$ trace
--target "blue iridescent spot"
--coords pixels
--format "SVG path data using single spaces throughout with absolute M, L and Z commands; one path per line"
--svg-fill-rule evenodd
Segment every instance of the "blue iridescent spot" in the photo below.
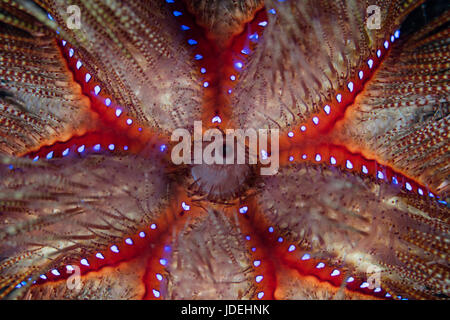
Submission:
M 261 150 L 261 157 L 263 160 L 268 159 L 268 154 L 266 150 Z M 270 228 L 269 229 L 270 231 Z
M 196 40 L 192 39 L 188 39 L 188 44 L 191 45 L 196 45 L 198 42 Z
M 325 264 L 321 262 L 317 264 L 316 267 L 317 269 L 321 269 L 325 267 Z
M 309 260 L 310 259 L 310 255 L 306 253 L 306 255 L 305 253 L 301 259 L 302 260 Z
M 340 271 L 336 269 L 332 271 L 331 276 L 334 276 L 332 277 L 337 276 L 340 274 Z
M 369 284 L 367 282 L 363 282 L 360 286 L 360 288 L 365 288 L 369 287 Z
M 249 48 L 245 48 L 241 50 L 241 53 L 247 55 L 251 54 L 250 53 L 250 49 Z
M 253 34 L 249 36 L 249 39 L 253 41 L 257 41 L 259 37 L 257 33 L 253 33 Z
M 164 144 L 160 146 L 160 151 L 163 152 L 167 149 L 166 144 L 165 146 Z
M 218 116 L 216 116 L 212 118 L 212 123 L 218 122 L 216 123 L 221 123 L 221 118 Z
M 184 31 L 186 31 L 190 29 L 191 28 L 185 25 L 181 25 L 181 29 Z
M 272 8 L 272 10 L 271 8 L 268 12 L 272 14 L 276 14 L 276 10 Z
M 380 171 L 377 172 L 377 177 L 380 179 L 384 179 L 384 174 Z
M 97 144 L 92 148 L 96 151 L 100 151 L 101 147 L 100 144 Z
M 183 201 L 181 205 L 183 209 L 183 210 L 188 211 L 190 210 L 190 206 L 188 205 L 184 202 Z
M 349 82 L 347 86 L 350 92 L 353 92 L 354 86 L 353 82 Z
M 239 211 L 241 214 L 245 214 L 248 210 L 248 207 L 246 206 L 242 207 L 239 209 Z
M 175 11 L 177 10 L 173 11 L 173 15 L 177 17 L 182 15 L 183 14 L 179 11 Z
M 202 55 L 198 54 L 196 54 L 195 57 L 196 60 L 200 60 L 204 57 Z
M 318 125 L 319 121 L 319 118 L 317 117 L 313 117 L 313 119 L 312 119 L 314 124 L 317 125 Z
M 406 189 L 410 191 L 412 191 L 412 187 L 410 183 L 406 182 L 405 185 Z
M 353 169 L 353 165 L 351 161 L 347 160 L 346 161 L 346 167 L 349 169 Z

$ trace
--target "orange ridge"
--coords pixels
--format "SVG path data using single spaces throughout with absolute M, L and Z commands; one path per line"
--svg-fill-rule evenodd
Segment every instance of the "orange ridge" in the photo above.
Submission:
M 313 143 L 309 142 L 299 146 L 292 146 L 288 149 L 284 150 L 280 150 L 280 165 L 286 165 L 297 162 L 306 162 L 316 164 L 325 164 L 329 166 L 333 166 L 363 175 L 369 176 L 381 182 L 391 183 L 397 187 L 422 196 L 428 196 L 431 198 L 438 198 L 436 191 L 422 184 L 413 178 L 394 168 L 386 164 L 381 164 L 377 159 L 370 159 L 360 152 L 352 152 L 346 147 L 341 145 L 323 142 L 317 143 Z
M 181 2 L 170 3 L 170 9 L 179 25 L 188 46 L 192 48 L 192 57 L 196 62 L 197 66 L 196 72 L 202 82 L 198 85 L 204 87 L 202 111 L 202 121 L 205 128 L 215 127 L 224 128 L 229 128 L 231 125 L 231 118 L 232 114 L 230 106 L 231 95 L 236 84 L 239 78 L 239 74 L 243 69 L 250 55 L 253 51 L 267 24 L 267 14 L 264 8 L 256 11 L 254 17 L 248 22 L 244 24 L 243 30 L 239 35 L 235 36 L 227 43 L 217 43 L 207 31 L 197 25 L 194 18 Z
M 329 264 L 324 260 L 314 257 L 312 253 L 309 253 L 281 236 L 279 229 L 276 225 L 271 224 L 260 214 L 258 214 L 259 210 L 255 200 L 249 200 L 241 204 L 240 214 L 247 219 L 248 223 L 252 225 L 253 234 L 257 234 L 266 249 L 273 253 L 272 259 L 277 259 L 287 266 L 296 270 L 303 276 L 313 276 L 320 281 L 326 282 L 335 287 L 341 287 L 345 282 L 345 289 L 378 298 L 387 299 L 393 298 L 391 293 L 380 287 L 374 287 L 368 282 L 369 280 L 357 275 L 349 276 L 346 269 L 339 266 L 334 266 Z
M 335 95 L 330 101 L 325 101 L 321 107 L 322 109 L 307 120 L 292 129 L 283 136 L 280 140 L 280 148 L 286 149 L 293 145 L 297 145 L 307 140 L 311 141 L 319 136 L 328 134 L 335 127 L 336 123 L 344 118 L 346 112 L 354 103 L 357 96 L 363 91 L 365 86 L 374 76 L 382 62 L 388 55 L 394 42 L 398 39 L 400 35 L 399 31 L 395 31 L 394 35 L 387 35 L 387 39 L 383 43 L 372 55 L 365 60 L 365 62 L 351 78 L 346 83 L 346 85 L 335 90 Z

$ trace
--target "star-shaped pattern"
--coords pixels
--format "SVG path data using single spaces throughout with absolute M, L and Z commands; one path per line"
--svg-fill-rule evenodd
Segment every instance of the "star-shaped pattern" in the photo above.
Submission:
M 206 1 L 200 0 L 106 1 L 20 0 L 0 3 L 0 135 L 0 240 L 0 297 L 38 299 L 353 299 L 447 298 L 449 293 L 448 222 L 448 66 L 448 9 L 437 15 L 437 6 L 420 1 L 388 0 L 371 9 L 381 17 L 380 27 L 369 27 L 369 1 L 311 1 L 276 0 Z M 194 121 L 202 121 L 204 132 L 208 129 L 279 129 L 279 173 L 260 176 L 261 164 L 174 164 L 171 157 L 176 142 L 169 137 L 179 127 L 194 135 Z M 411 28 L 401 27 L 419 5 L 430 18 Z M 272 144 L 257 154 L 260 160 L 273 155 Z M 69 21 L 80 12 L 80 24 L 74 28 Z M 234 146 L 224 145 L 225 153 Z

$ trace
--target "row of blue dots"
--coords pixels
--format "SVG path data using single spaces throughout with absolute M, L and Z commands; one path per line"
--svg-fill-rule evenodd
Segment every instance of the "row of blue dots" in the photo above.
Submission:
M 76 150 L 81 154 L 85 152 L 86 150 L 86 146 L 84 145 L 80 145 Z M 54 151 L 50 151 L 46 156 L 46 159 L 49 160 L 53 158 L 54 156 Z M 64 157 L 68 156 L 70 152 L 70 148 L 66 148 L 62 153 L 63 158 Z M 101 150 L 101 144 L 97 144 L 93 146 L 93 150 L 97 152 Z M 114 151 L 116 147 L 115 144 L 110 144 L 106 147 L 111 151 Z M 168 147 L 164 144 L 159 147 L 161 152 L 164 152 L 167 148 Z M 128 151 L 129 147 L 125 145 L 123 148 L 124 151 Z M 35 161 L 39 160 L 39 156 L 37 156 L 32 160 Z M 13 170 L 12 165 L 10 165 L 10 169 Z
M 84 258 L 80 260 L 80 264 L 84 266 L 89 267 L 90 266 L 89 261 L 85 258 Z M 112 245 L 110 248 L 111 251 L 115 253 L 119 253 L 120 251 L 117 245 Z M 66 269 L 68 273 L 70 273 L 74 271 L 74 270 L 73 266 L 67 264 Z M 131 238 L 127 238 L 124 242 L 128 245 L 133 245 L 134 243 L 132 239 Z M 104 257 L 99 251 L 95 256 L 97 259 L 104 260 Z M 51 273 L 56 276 L 60 276 L 61 275 L 59 271 L 55 269 L 54 268 L 51 272 Z M 139 237 L 143 238 L 147 235 L 142 230 L 139 234 Z M 157 228 L 156 224 L 152 224 L 150 227 L 153 231 Z M 41 279 L 45 280 L 48 278 L 44 275 L 40 275 Z
M 390 39 L 392 43 L 397 39 L 398 39 L 400 35 L 400 31 L 398 29 L 391 37 Z M 352 93 L 354 89 L 354 83 L 351 81 L 347 83 L 347 87 L 350 93 Z M 325 105 L 323 109 L 327 115 L 330 115 L 331 111 L 331 107 L 327 104 L 328 105 Z M 367 59 L 367 63 L 370 69 L 372 69 L 374 64 L 374 62 L 372 58 Z M 339 103 L 343 102 L 342 101 L 342 94 L 338 93 L 336 96 L 336 101 Z M 317 117 L 313 117 L 312 120 L 315 126 L 319 124 L 319 118 Z M 359 79 L 362 80 L 364 76 L 364 72 L 361 70 L 359 70 L 358 75 Z M 384 47 L 388 50 L 389 44 L 390 43 L 386 40 L 384 43 Z M 376 53 L 378 58 L 382 57 L 381 56 L 381 51 L 379 48 Z M 302 125 L 304 126 L 301 126 L 301 130 L 302 132 L 306 131 L 306 126 Z M 293 137 L 293 132 L 292 134 L 291 132 L 287 134 L 291 137 Z
M 378 170 L 377 173 L 377 178 L 381 180 L 386 180 L 383 172 Z M 346 160 L 346 165 L 345 165 L 347 169 L 353 169 L 354 167 L 351 161 L 350 160 Z M 414 190 L 409 182 L 405 182 L 405 189 L 409 191 L 410 191 Z M 330 164 L 332 165 L 336 165 L 337 163 L 336 158 L 332 156 L 330 156 Z M 368 170 L 366 166 L 362 164 L 362 168 L 361 170 L 364 174 L 368 174 Z M 393 176 L 392 179 L 392 183 L 396 185 L 400 184 L 399 183 L 397 177 Z M 322 158 L 320 154 L 316 154 L 315 159 L 316 162 L 321 162 Z M 424 193 L 423 189 L 419 187 L 417 190 L 418 194 L 422 196 L 424 195 Z M 438 202 L 442 204 L 447 205 L 447 202 L 442 200 L 438 200 Z M 435 197 L 434 193 L 429 192 L 428 194 L 431 198 Z M 289 161 L 293 162 L 294 158 L 293 156 L 289 156 Z M 307 159 L 307 155 L 303 153 L 302 159 Z
M 302 261 L 306 261 L 311 259 L 311 255 L 308 253 L 306 253 L 302 255 L 301 259 Z M 341 274 L 341 272 L 337 269 L 333 269 L 330 274 L 330 276 L 335 277 Z M 321 262 L 320 262 L 314 267 L 317 269 L 322 269 L 325 267 L 325 263 Z M 290 245 L 288 248 L 288 252 L 294 252 L 296 249 L 295 245 Z M 370 286 L 367 282 L 363 282 L 360 286 L 360 288 L 366 288 Z M 349 277 L 345 282 L 350 283 L 354 281 L 354 277 Z M 376 287 L 378 288 L 374 288 L 374 292 L 379 293 L 377 292 L 381 292 L 382 288 Z M 272 233 L 274 232 L 274 229 L 271 225 L 268 229 L 269 232 Z M 277 242 L 281 243 L 284 241 L 283 238 L 279 237 Z M 387 292 L 386 297 L 390 297 L 389 292 L 388 294 Z

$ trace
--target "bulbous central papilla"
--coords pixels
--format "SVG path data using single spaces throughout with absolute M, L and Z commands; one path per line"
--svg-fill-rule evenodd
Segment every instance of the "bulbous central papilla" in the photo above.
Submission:
M 260 165 L 271 165 L 268 167 L 278 169 L 278 147 L 274 148 L 274 142 L 278 142 L 278 133 L 270 134 L 270 147 L 272 152 L 269 157 L 268 151 L 268 130 L 234 130 L 228 129 L 224 132 L 215 128 L 202 131 L 201 121 L 194 124 L 194 138 L 186 129 L 178 129 L 173 132 L 171 140 L 179 142 L 172 148 L 171 159 L 175 165 L 189 165 L 191 189 L 197 194 L 213 200 L 226 200 L 232 198 L 249 187 L 259 167 L 262 175 L 267 167 L 260 167 Z M 264 157 L 258 157 L 261 153 Z

